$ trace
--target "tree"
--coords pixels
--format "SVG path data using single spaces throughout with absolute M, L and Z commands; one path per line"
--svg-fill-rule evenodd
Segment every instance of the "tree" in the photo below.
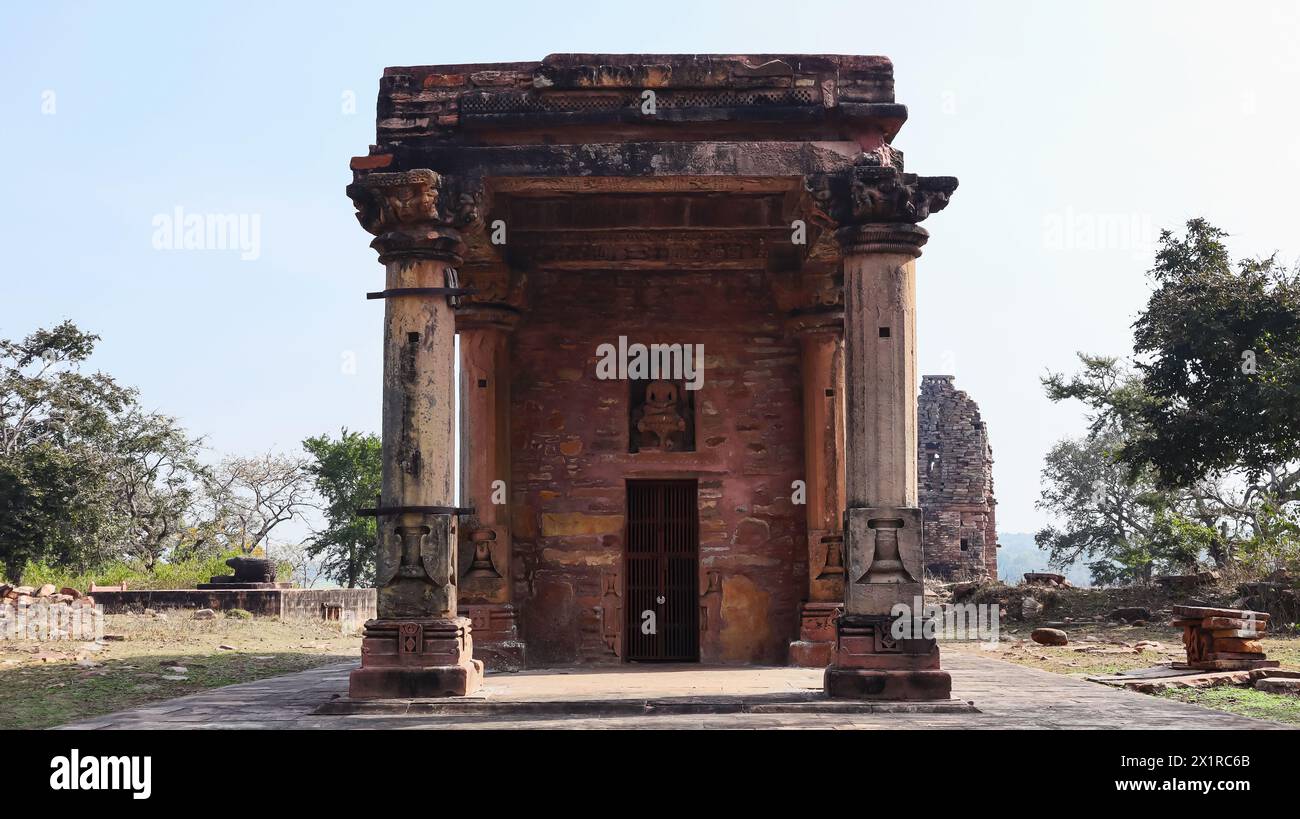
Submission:
M 122 549 L 152 571 L 158 560 L 175 548 L 186 534 L 187 519 L 195 510 L 207 471 L 197 458 L 202 440 L 190 438 L 173 418 L 131 407 L 111 424 L 102 448 L 112 511 L 117 520 Z
M 337 440 L 325 435 L 306 439 L 302 445 L 314 459 L 308 468 L 315 480 L 315 489 L 325 501 L 326 529 L 315 534 L 306 547 L 312 556 L 321 558 L 323 572 L 334 581 L 350 588 L 374 582 L 375 566 L 376 522 L 374 518 L 357 516 L 357 509 L 373 505 L 380 492 L 382 475 L 381 442 L 377 435 L 349 432 L 345 427 Z
M 1034 538 L 1037 545 L 1048 550 L 1052 565 L 1064 567 L 1086 559 L 1095 582 L 1102 584 L 1151 580 L 1153 572 L 1185 563 L 1183 552 L 1167 536 L 1161 541 L 1154 536 L 1161 525 L 1170 515 L 1171 498 L 1157 490 L 1150 481 L 1134 481 L 1114 454 L 1123 438 L 1114 429 L 1091 434 L 1080 439 L 1061 441 L 1048 452 L 1042 473 L 1043 487 L 1037 506 L 1054 514 L 1062 523 L 1042 529 Z
M 261 546 L 264 550 L 269 536 L 274 529 L 285 522 L 296 519 L 314 506 L 307 460 L 303 457 L 268 453 L 259 457 L 229 457 L 204 477 L 204 495 L 205 519 L 197 528 L 201 541 L 215 541 L 222 550 L 236 550 L 250 555 Z
M 1250 478 L 1300 459 L 1300 270 L 1285 270 L 1274 257 L 1242 260 L 1233 265 L 1222 239 L 1227 235 L 1201 218 L 1188 221 L 1184 238 L 1162 231 L 1156 262 L 1150 274 L 1157 286 L 1134 326 L 1136 365 L 1146 399 L 1138 413 L 1142 433 L 1126 443 L 1119 457 L 1135 470 L 1151 468 L 1162 487 L 1187 487 L 1213 473 L 1240 469 Z
M 1083 370 L 1069 378 L 1053 373 L 1041 380 L 1052 401 L 1079 400 L 1085 405 L 1089 432 L 1081 439 L 1061 441 L 1048 452 L 1042 473 L 1043 487 L 1037 507 L 1050 511 L 1060 522 L 1037 533 L 1035 543 L 1049 551 L 1053 565 L 1065 567 L 1085 558 L 1096 583 L 1105 584 L 1149 581 L 1156 572 L 1171 572 L 1194 567 L 1202 555 L 1225 551 L 1213 526 L 1227 510 L 1210 502 L 1204 491 L 1166 489 L 1158 486 L 1151 468 L 1135 471 L 1118 457 L 1126 444 L 1143 433 L 1142 413 L 1150 401 L 1138 376 L 1114 357 L 1079 355 Z
M 20 341 L 0 340 L 0 563 L 9 579 L 19 580 L 27 561 L 52 559 L 81 568 L 103 559 L 110 528 L 106 503 L 106 480 L 94 441 L 107 435 L 115 417 L 134 402 L 134 393 L 103 373 L 83 374 L 80 367 L 92 353 L 98 337 L 65 322 L 50 330 L 40 329 Z

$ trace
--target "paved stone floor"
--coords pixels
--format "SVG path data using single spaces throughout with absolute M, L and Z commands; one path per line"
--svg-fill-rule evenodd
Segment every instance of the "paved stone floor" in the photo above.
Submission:
M 943 661 L 954 677 L 954 698 L 973 701 L 979 713 L 770 714 L 756 713 L 580 717 L 559 714 L 511 715 L 362 714 L 327 716 L 311 714 L 319 705 L 346 694 L 348 673 L 355 664 L 338 664 L 261 681 L 229 686 L 71 724 L 64 728 L 200 729 L 427 728 L 706 728 L 923 729 L 934 728 L 991 729 L 1022 728 L 1057 729 L 1131 728 L 1136 729 L 1274 729 L 1288 726 L 1233 715 L 1109 687 L 974 655 L 948 652 Z M 668 668 L 628 666 L 603 669 L 562 669 L 487 676 L 481 701 L 536 702 L 767 696 L 810 697 L 821 687 L 820 669 L 677 666 Z

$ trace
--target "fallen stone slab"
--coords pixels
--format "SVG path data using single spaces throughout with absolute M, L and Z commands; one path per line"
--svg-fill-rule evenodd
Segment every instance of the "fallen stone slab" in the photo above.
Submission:
M 1274 677 L 1265 677 L 1254 681 L 1254 688 L 1260 691 L 1270 693 L 1295 695 L 1300 696 L 1300 678 Z
M 1249 670 L 1193 674 L 1186 674 L 1155 679 L 1135 680 L 1122 683 L 1123 688 L 1149 694 L 1171 689 L 1194 688 L 1206 688 L 1227 685 L 1250 685 L 1251 678 Z
M 1270 615 L 1266 612 L 1262 612 L 1238 609 L 1206 607 L 1174 605 L 1172 609 L 1175 618 L 1200 619 L 1220 617 L 1231 618 L 1241 618 L 1252 617 L 1256 620 L 1265 621 L 1270 620 Z
M 1252 679 L 1256 680 L 1267 677 L 1300 679 L 1300 670 L 1285 669 L 1277 668 L 1259 668 L 1251 670 Z
M 1262 636 L 1266 630 L 1257 628 L 1255 629 L 1216 629 L 1210 631 L 1211 636 L 1217 640 L 1221 638 L 1253 640 Z
M 1205 660 L 1183 663 L 1174 663 L 1172 667 L 1194 670 L 1222 671 L 1235 670 L 1244 670 L 1268 668 L 1276 668 L 1281 664 L 1277 660 L 1265 660 L 1215 659 L 1217 660 Z
M 1253 631 L 1257 636 L 1267 631 L 1267 621 L 1253 621 L 1248 619 L 1219 616 L 1207 617 L 1200 621 L 1200 628 L 1211 631 L 1224 630 Z

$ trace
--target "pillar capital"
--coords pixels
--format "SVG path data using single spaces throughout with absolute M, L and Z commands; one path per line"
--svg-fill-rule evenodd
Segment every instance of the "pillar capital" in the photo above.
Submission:
M 811 175 L 805 183 L 819 209 L 839 226 L 837 236 L 845 253 L 901 253 L 917 257 L 929 234 L 916 224 L 946 207 L 958 184 L 956 177 L 944 176 L 925 177 L 903 171 L 902 154 L 886 144 L 875 151 L 860 154 L 852 168 L 836 173 Z
M 345 189 L 357 210 L 357 219 L 364 228 L 376 237 L 370 246 L 379 252 L 379 262 L 428 259 L 458 264 L 463 250 L 461 230 L 478 220 L 478 198 L 472 186 L 459 179 L 439 174 L 426 168 L 399 172 L 369 173 L 351 184 Z
M 922 227 L 909 223 L 863 223 L 841 227 L 835 234 L 845 255 L 886 254 L 895 254 L 915 259 L 920 256 L 922 246 L 928 241 L 929 233 Z

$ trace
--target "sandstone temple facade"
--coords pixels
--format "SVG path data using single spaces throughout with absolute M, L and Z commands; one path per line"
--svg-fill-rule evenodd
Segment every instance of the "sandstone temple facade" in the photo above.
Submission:
M 915 262 L 930 234 L 917 224 L 946 206 L 958 180 L 908 173 L 893 142 L 907 115 L 893 94 L 893 65 L 881 56 L 560 54 L 535 62 L 388 68 L 379 86 L 377 142 L 353 161 L 350 195 L 388 277 L 371 297 L 384 303 L 383 494 L 379 502 L 378 617 L 366 625 L 362 668 L 352 676 L 352 698 L 464 694 L 488 667 L 668 661 L 779 664 L 792 660 L 826 665 L 830 696 L 893 699 L 944 699 L 950 690 L 934 640 L 891 637 L 892 607 L 920 596 L 924 572 L 918 482 Z M 453 497 L 453 337 L 460 335 L 462 498 Z

